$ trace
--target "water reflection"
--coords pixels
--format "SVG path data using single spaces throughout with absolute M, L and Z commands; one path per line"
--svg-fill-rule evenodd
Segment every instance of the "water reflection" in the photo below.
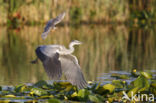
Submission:
M 76 47 L 76 49 L 74 53 L 78 58 L 80 64 L 87 80 L 96 80 L 98 76 L 102 73 L 108 72 L 114 70 L 131 71 L 131 69 L 135 68 L 139 70 L 147 69 L 148 70 L 156 68 L 156 35 L 154 34 L 156 29 L 146 28 L 147 29 L 135 28 L 130 28 L 123 25 L 112 26 L 112 25 L 101 26 L 93 25 L 87 26 L 83 25 L 76 28 L 66 26 L 64 27 L 59 27 L 59 29 L 51 33 L 46 40 L 41 40 L 41 34 L 43 30 L 43 26 L 25 26 L 18 30 L 10 30 L 6 27 L 0 27 L 0 69 L 0 84 L 6 85 L 22 83 L 29 82 L 35 82 L 42 79 L 49 80 L 43 68 L 41 63 L 37 64 L 38 65 L 33 65 L 28 63 L 36 57 L 34 50 L 38 45 L 47 44 L 59 44 L 67 46 L 70 42 L 72 40 L 76 39 L 81 41 L 85 44 Z

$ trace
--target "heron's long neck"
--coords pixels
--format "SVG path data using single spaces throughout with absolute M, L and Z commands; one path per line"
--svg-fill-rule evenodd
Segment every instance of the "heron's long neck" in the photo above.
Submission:
M 59 51 L 60 54 L 65 55 L 70 54 L 74 52 L 74 46 L 73 48 L 74 44 L 72 43 L 69 44 L 69 49 L 66 49 L 62 51 Z
M 73 53 L 74 51 L 74 46 L 73 48 L 74 44 L 72 43 L 69 44 L 69 49 L 68 50 L 69 54 Z

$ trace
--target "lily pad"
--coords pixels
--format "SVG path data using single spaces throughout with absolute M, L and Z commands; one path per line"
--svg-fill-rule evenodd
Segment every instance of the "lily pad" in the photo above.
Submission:
M 132 89 L 128 92 L 128 97 L 132 97 L 132 95 L 134 95 L 138 92 L 139 88 L 140 87 L 136 87 Z
M 64 89 L 62 88 L 71 87 L 72 85 L 72 84 L 68 82 L 54 82 L 53 84 L 55 89 L 60 90 Z
M 80 97 L 80 99 L 87 99 L 89 94 L 91 93 L 86 89 L 80 89 L 78 92 L 78 97 Z
M 8 94 L 8 95 L 3 96 L 7 98 L 12 98 L 16 97 L 16 96 L 12 94 Z
M 150 79 L 152 78 L 152 74 L 145 72 L 141 72 L 141 76 L 142 74 L 145 78 Z
M 102 102 L 94 95 L 89 95 L 89 100 L 96 103 Z
M 113 80 L 112 83 L 115 87 L 116 88 L 123 88 L 124 86 L 124 85 L 123 81 L 119 80 Z
M 47 95 L 48 93 L 48 92 L 40 88 L 32 88 L 31 90 L 31 94 L 34 94 L 38 96 Z
M 108 93 L 112 93 L 115 89 L 115 86 L 111 84 L 105 84 L 107 85 L 103 85 L 104 90 L 108 90 L 110 92 Z
M 42 80 L 39 81 L 33 85 L 34 87 L 47 89 L 52 89 L 53 87 L 53 86 L 48 84 L 46 81 Z
M 146 87 L 148 88 L 149 87 L 149 83 L 148 79 L 141 75 L 142 76 L 140 76 L 134 81 L 130 83 L 135 87 L 141 88 Z
M 99 86 L 98 88 L 94 90 L 94 92 L 101 95 L 109 93 L 111 93 L 115 90 L 115 86 L 111 84 L 106 84 L 102 86 Z
M 156 95 L 156 83 L 154 82 L 155 83 L 151 83 L 150 87 L 150 91 L 155 95 Z
M 113 73 L 111 76 L 112 77 L 114 77 L 118 79 L 129 79 L 129 76 L 122 74 Z
M 22 84 L 20 85 L 19 85 L 15 87 L 15 91 L 18 92 L 23 93 L 25 91 L 30 91 L 30 89 L 27 85 L 23 84 Z
M 50 100 L 49 98 L 48 103 L 62 103 L 59 99 L 53 98 L 51 99 Z

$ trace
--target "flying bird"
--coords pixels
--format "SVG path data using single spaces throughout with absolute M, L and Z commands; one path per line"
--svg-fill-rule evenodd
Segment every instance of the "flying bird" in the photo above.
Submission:
M 40 59 L 43 64 L 45 70 L 48 75 L 51 79 L 56 80 L 60 79 L 62 75 L 62 73 L 64 73 L 66 78 L 72 85 L 76 85 L 79 89 L 85 88 L 87 85 L 87 83 L 84 77 L 80 67 L 77 59 L 76 56 L 72 55 L 72 54 L 74 51 L 74 45 L 79 45 L 83 42 L 81 42 L 77 40 L 73 40 L 69 45 L 69 49 L 67 49 L 62 45 L 42 45 L 37 47 L 36 51 L 37 59 L 33 61 L 32 62 L 32 63 L 36 63 L 38 61 L 38 57 Z
M 65 15 L 65 12 L 63 12 L 63 13 L 59 15 L 55 18 L 54 19 L 50 19 L 47 23 L 44 29 L 44 31 L 41 36 L 43 38 L 41 39 L 46 39 L 47 36 L 51 29 L 55 30 L 56 29 L 55 25 L 61 22 Z

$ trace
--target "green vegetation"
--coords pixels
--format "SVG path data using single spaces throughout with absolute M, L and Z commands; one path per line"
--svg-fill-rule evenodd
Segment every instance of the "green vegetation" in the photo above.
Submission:
M 27 24 L 32 25 L 45 22 L 49 20 L 50 18 L 54 17 L 65 10 L 67 13 L 67 15 L 65 19 L 66 22 L 70 22 L 72 24 L 79 24 L 80 22 L 95 23 L 128 23 L 132 25 L 133 26 L 145 26 L 145 24 L 150 24 L 156 21 L 155 18 L 156 18 L 156 14 L 155 10 L 156 10 L 155 4 L 156 6 L 156 1 L 154 0 L 143 0 L 145 1 L 139 0 L 91 0 L 88 4 L 88 1 L 80 0 L 79 1 L 75 0 L 69 1 L 63 0 L 59 1 L 53 0 L 45 0 L 47 1 L 41 0 L 22 0 L 24 1 L 18 0 L 0 0 L 0 4 L 2 5 L 0 8 L 1 12 L 0 17 L 0 24 L 5 24 L 8 22 L 14 22 L 11 24 L 18 24 L 17 21 L 21 23 L 22 24 Z
M 47 103 L 54 102 L 54 101 L 57 103 L 73 101 L 82 102 L 94 102 L 99 103 L 108 101 L 111 102 L 127 102 L 130 100 L 124 99 L 121 98 L 124 96 L 123 92 L 127 94 L 129 98 L 136 94 L 140 95 L 145 94 L 149 95 L 150 94 L 156 95 L 156 81 L 154 75 L 152 78 L 152 74 L 151 74 L 147 72 L 140 72 L 142 73 L 137 73 L 139 74 L 137 78 L 133 77 L 132 73 L 127 79 L 114 80 L 110 83 L 105 84 L 105 82 L 89 82 L 89 86 L 87 88 L 78 90 L 77 87 L 73 86 L 68 82 L 53 82 L 53 84 L 49 84 L 45 81 L 42 80 L 34 84 L 29 85 L 25 84 L 21 84 L 17 86 L 9 87 L 11 88 L 6 89 L 2 86 L 0 90 L 0 98 L 1 98 L 0 102 L 9 101 L 25 101 L 29 102 L 42 101 L 46 101 Z M 137 101 L 141 100 L 143 102 L 147 101 L 145 95 L 143 99 L 138 99 L 140 98 L 139 96 L 135 96 L 135 98 L 139 98 L 136 100 L 132 100 L 131 102 Z M 135 80 L 130 82 L 131 83 L 129 83 L 125 81 L 130 79 L 129 78 L 135 78 Z M 154 100 L 156 98 L 152 97 L 150 97 Z

